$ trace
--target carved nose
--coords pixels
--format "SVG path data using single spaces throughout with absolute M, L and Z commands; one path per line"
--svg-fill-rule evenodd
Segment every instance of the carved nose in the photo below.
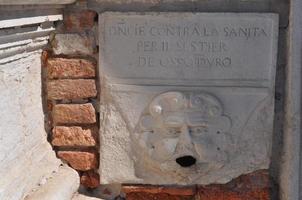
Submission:
M 193 155 L 190 153 L 187 152 L 192 152 L 193 149 L 191 148 L 193 147 L 192 140 L 187 127 L 183 126 L 185 127 L 182 127 L 177 146 L 177 151 L 178 153 L 184 155 L 182 154 Z
M 189 133 L 188 127 L 187 126 L 183 126 L 181 129 L 180 141 L 184 142 L 185 143 L 191 143 L 191 137 Z
M 190 155 L 186 156 L 183 156 L 176 159 L 176 163 L 180 165 L 182 167 L 189 167 L 195 164 L 196 163 L 196 159 L 192 156 L 188 156 Z

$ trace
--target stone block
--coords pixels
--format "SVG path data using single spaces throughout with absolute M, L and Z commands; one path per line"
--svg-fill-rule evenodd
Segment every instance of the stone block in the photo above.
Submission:
M 239 177 L 224 185 L 216 185 L 200 186 L 197 193 L 197 200 L 204 200 L 202 199 L 211 200 L 251 200 L 271 200 L 270 193 L 271 189 L 268 171 L 266 170 L 260 170 L 255 172 L 245 175 Z
M 70 151 L 59 151 L 57 154 L 59 158 L 63 159 L 64 160 L 73 168 L 77 170 L 83 171 L 87 171 L 92 169 L 96 169 L 98 161 L 97 160 L 97 155 L 96 153 L 88 152 Z
M 274 14 L 269 14 L 199 13 L 195 14 L 189 13 L 179 13 L 158 15 L 157 13 L 142 15 L 121 14 L 112 12 L 100 15 L 100 71 L 115 83 L 143 85 L 166 84 L 171 85 L 175 84 L 186 85 L 209 85 L 213 84 L 226 86 L 239 85 L 267 87 L 274 74 L 271 70 L 272 60 L 276 61 L 276 52 L 278 32 L 278 16 Z M 262 54 L 256 49 L 261 49 L 272 56 Z M 218 82 L 222 80 L 224 84 Z
M 181 185 L 198 184 L 226 183 L 239 176 L 261 169 L 268 169 L 270 164 L 274 113 L 274 94 L 278 33 L 278 15 L 270 13 L 127 13 L 116 13 L 110 12 L 100 15 L 100 83 L 105 91 L 101 95 L 100 109 L 105 111 L 100 122 L 100 165 L 99 172 L 103 184 L 120 182 L 162 185 L 177 184 Z
M 86 103 L 88 104 L 58 104 L 54 106 L 53 111 L 53 119 L 55 124 L 92 124 L 96 122 L 96 117 L 95 110 L 92 104 L 90 103 Z
M 83 59 L 77 59 L 57 58 L 51 58 L 47 60 L 47 71 L 48 77 L 49 79 L 60 78 L 94 78 L 96 73 L 95 71 L 96 63 L 89 60 Z
M 54 38 L 51 42 L 52 47 L 54 55 L 93 55 L 94 51 L 95 44 L 95 40 L 93 36 L 89 35 L 71 34 L 56 34 Z
M 97 16 L 96 12 L 89 10 L 79 10 L 81 11 L 73 12 L 68 12 L 68 11 L 64 13 L 64 24 L 66 31 L 71 32 L 79 32 L 92 29 L 94 25 L 96 14 Z
M 47 94 L 48 94 L 47 98 L 53 100 L 59 100 L 66 99 L 70 100 L 75 99 L 79 99 L 92 97 L 96 97 L 97 95 L 95 80 L 89 79 L 79 79 L 71 80 L 66 79 L 62 80 L 52 80 L 48 81 L 47 86 Z
M 65 127 L 67 126 L 55 126 L 52 131 L 52 145 L 57 146 L 73 146 L 88 147 L 95 146 L 97 143 L 97 133 L 98 129 L 97 127 L 85 128 L 77 126 Z
M 99 186 L 100 184 L 99 174 L 98 174 L 93 171 L 88 171 L 83 173 L 80 179 L 80 183 L 86 187 L 91 188 L 95 188 Z

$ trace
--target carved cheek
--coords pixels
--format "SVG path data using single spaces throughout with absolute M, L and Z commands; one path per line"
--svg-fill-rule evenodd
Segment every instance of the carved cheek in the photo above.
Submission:
M 211 138 L 207 137 L 206 138 L 204 134 L 203 136 L 199 137 L 199 140 L 195 142 L 194 141 L 194 145 L 195 149 L 201 160 L 206 161 L 210 161 L 216 153 L 215 145 L 213 144 L 213 140 Z
M 150 134 L 149 132 L 145 132 L 141 133 L 141 134 L 139 138 L 139 145 L 142 147 L 146 148 L 148 145 L 148 138 Z
M 195 150 L 199 157 L 198 161 L 199 160 L 200 161 L 204 161 L 206 157 L 207 150 L 206 149 L 206 145 L 201 142 L 196 143 L 195 141 L 194 144 Z
M 205 139 L 204 139 L 198 143 L 194 143 L 194 146 L 196 151 L 199 156 L 201 162 L 216 163 L 222 162 L 223 161 L 227 159 L 226 155 L 223 148 L 221 147 L 220 146 L 218 142 L 218 144 L 216 143 L 214 138 L 211 139 L 209 138 Z
M 177 143 L 178 143 L 178 138 L 166 138 L 160 140 L 155 143 L 153 143 L 151 148 L 153 148 L 152 153 L 152 158 L 158 161 L 164 161 L 170 158 L 174 155 Z

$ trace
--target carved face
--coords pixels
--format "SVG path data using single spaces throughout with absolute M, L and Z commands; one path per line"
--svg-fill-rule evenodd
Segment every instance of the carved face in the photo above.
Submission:
M 225 163 L 228 158 L 226 144 L 230 144 L 227 132 L 231 125 L 228 117 L 224 116 L 222 106 L 216 98 L 206 93 L 193 93 L 167 92 L 155 97 L 149 105 L 147 110 L 141 118 L 136 131 L 137 139 L 140 145 L 150 159 L 159 165 L 170 166 L 174 168 L 177 166 L 181 169 L 195 166 L 201 170 L 207 170 L 220 167 Z

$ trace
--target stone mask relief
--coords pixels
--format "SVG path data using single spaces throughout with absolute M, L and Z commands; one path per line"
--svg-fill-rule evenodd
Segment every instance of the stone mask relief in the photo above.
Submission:
M 140 119 L 134 135 L 134 141 L 138 142 L 138 145 L 132 145 L 141 147 L 134 152 L 139 152 L 137 165 L 142 164 L 140 156 L 144 156 L 145 163 L 150 164 L 150 167 L 159 169 L 162 171 L 166 171 L 173 176 L 176 174 L 186 174 L 191 167 L 200 174 L 204 174 L 211 170 L 220 169 L 228 159 L 228 150 L 225 144 L 231 144 L 231 138 L 228 132 L 231 126 L 231 120 L 223 112 L 223 107 L 219 100 L 211 94 L 205 93 L 200 93 L 188 92 L 184 93 L 175 91 L 171 91 L 156 96 L 150 103 L 143 114 Z M 170 172 L 175 171 L 175 173 Z
M 268 169 L 270 164 L 274 113 L 274 87 L 278 34 L 278 15 L 269 13 L 110 13 L 101 14 L 99 22 L 100 26 L 100 84 L 102 88 L 100 106 L 100 178 L 104 184 L 116 183 L 170 185 L 207 184 L 226 183 L 241 175 L 261 169 Z M 221 62 L 226 58 L 230 61 L 228 66 L 222 66 Z M 262 30 L 262 35 L 251 30 Z

